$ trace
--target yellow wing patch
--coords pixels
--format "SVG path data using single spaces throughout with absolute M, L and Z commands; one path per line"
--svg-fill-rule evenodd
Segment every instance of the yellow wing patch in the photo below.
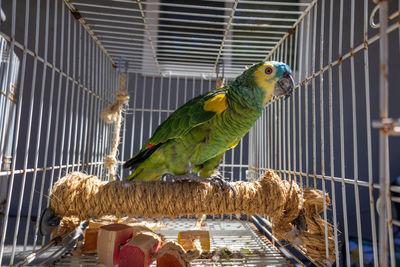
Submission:
M 218 94 L 205 102 L 204 106 L 204 110 L 213 112 L 220 113 L 227 109 L 226 96 L 225 94 Z

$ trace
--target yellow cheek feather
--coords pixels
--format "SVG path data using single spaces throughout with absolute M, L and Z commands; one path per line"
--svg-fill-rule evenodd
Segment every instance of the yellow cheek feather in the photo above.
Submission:
M 253 74 L 256 84 L 264 91 L 265 95 L 265 97 L 263 101 L 263 105 L 264 105 L 272 98 L 275 85 L 276 81 L 275 70 L 274 66 L 271 64 L 264 64 L 264 65 L 258 68 Z M 275 71 L 270 75 L 265 74 L 265 68 L 269 66 Z
M 218 113 L 220 113 L 226 110 L 227 106 L 226 99 L 226 95 L 224 94 L 218 94 L 205 102 L 204 107 L 203 107 L 205 111 L 212 111 Z

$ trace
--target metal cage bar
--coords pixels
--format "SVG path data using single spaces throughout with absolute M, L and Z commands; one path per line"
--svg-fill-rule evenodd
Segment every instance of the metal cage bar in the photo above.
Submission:
M 330 194 L 332 208 L 329 210 L 324 203 L 324 218 L 333 221 L 336 261 L 350 266 L 353 262 L 350 251 L 350 243 L 356 243 L 360 266 L 365 265 L 365 253 L 363 245 L 365 232 L 369 229 L 367 236 L 371 241 L 372 264 L 386 266 L 389 261 L 392 266 L 396 263 L 393 224 L 389 223 L 392 217 L 390 191 L 396 190 L 389 186 L 390 169 L 387 142 L 388 132 L 381 132 L 381 142 L 380 146 L 372 136 L 371 121 L 372 103 L 370 87 L 371 82 L 369 56 L 371 48 L 376 54 L 380 50 L 380 66 L 387 66 L 391 59 L 383 54 L 388 53 L 387 40 L 393 40 L 392 32 L 399 28 L 399 23 L 391 23 L 391 19 L 398 15 L 398 10 L 390 14 L 387 6 L 379 21 L 384 20 L 388 27 L 380 27 L 380 36 L 373 30 L 369 30 L 369 16 L 372 11 L 367 0 L 363 3 L 352 1 L 313 1 L 300 18 L 294 31 L 284 37 L 271 52 L 267 59 L 282 60 L 282 51 L 286 51 L 286 42 L 293 36 L 299 35 L 297 45 L 302 54 L 298 55 L 298 62 L 293 66 L 299 83 L 291 103 L 280 100 L 267 106 L 267 113 L 271 111 L 270 120 L 282 120 L 283 124 L 277 123 L 270 125 L 266 155 L 270 155 L 272 162 L 268 166 L 280 169 L 279 172 L 299 176 L 301 185 L 317 187 Z M 394 78 L 387 75 L 387 68 L 381 68 L 381 90 L 373 92 L 375 96 L 380 92 L 385 96 L 390 89 L 388 85 Z M 376 181 L 377 170 L 372 151 L 373 147 L 383 149 L 380 153 L 381 182 Z M 379 189 L 381 193 L 380 225 L 378 229 L 375 220 L 375 200 Z M 290 128 L 290 123 L 284 124 L 288 120 L 293 120 L 294 130 L 292 142 L 281 138 Z M 369 201 L 368 213 L 369 221 L 364 220 L 361 202 Z M 362 24 L 363 43 L 355 43 L 361 39 L 355 28 Z M 256 169 L 261 170 L 265 167 L 256 161 L 249 161 Z M 360 147 L 360 132 L 364 136 L 365 148 Z M 299 111 L 290 116 L 288 104 Z M 255 126 L 252 130 L 257 135 L 265 135 Z M 365 97 L 363 106 L 359 95 L 363 89 Z M 288 154 L 295 154 L 293 168 Z M 359 16 L 355 9 L 362 7 L 363 16 Z M 387 99 L 381 101 L 384 111 L 388 104 Z M 360 57 L 364 63 L 361 67 L 355 64 Z M 340 245 L 343 241 L 344 253 L 340 255 Z M 257 143 L 250 142 L 250 148 L 256 149 Z M 384 118 L 389 115 L 383 111 L 379 117 Z M 350 24 L 349 30 L 345 29 L 345 20 Z M 365 162 L 360 161 L 360 155 L 365 152 L 364 156 Z M 376 232 L 379 228 L 380 233 L 379 244 Z M 340 223 L 345 232 L 339 233 Z M 379 47 L 372 45 L 380 39 Z M 286 153 L 280 150 L 281 140 L 283 147 Z M 393 5 L 391 10 L 396 10 L 399 6 Z M 337 192 L 337 185 L 341 185 L 341 191 Z M 359 116 L 366 122 L 359 123 Z M 382 1 L 380 8 L 388 2 Z M 318 142 L 321 151 L 316 150 Z M 381 250 L 378 257 L 378 244 Z M 364 84 L 357 78 L 362 77 Z M 333 23 L 338 17 L 338 24 Z M 319 106 L 316 100 L 319 95 Z M 349 239 L 353 235 L 357 239 Z M 323 79 L 328 77 L 328 83 Z M 346 143 L 351 144 L 349 149 Z M 345 39 L 346 32 L 349 37 Z M 326 167 L 327 162 L 331 167 Z
M 22 58 L 19 85 L 11 169 L 1 169 L 2 179 L 8 180 L 6 201 L 3 205 L 0 254 L 0 265 L 13 264 L 36 249 L 39 243 L 44 244 L 49 241 L 39 236 L 38 231 L 39 219 L 32 223 L 31 218 L 40 216 L 43 209 L 47 204 L 45 201 L 54 181 L 61 177 L 65 170 L 92 170 L 101 164 L 98 160 L 102 161 L 107 143 L 95 148 L 95 138 L 91 137 L 108 139 L 108 133 L 98 136 L 93 129 L 105 131 L 107 127 L 99 118 L 100 105 L 103 108 L 112 101 L 112 95 L 116 85 L 105 82 L 115 71 L 105 53 L 73 17 L 68 8 L 62 1 L 45 1 L 16 1 L 2 2 L 2 8 L 11 8 L 12 12 L 8 14 L 7 21 L 2 23 L 1 35 L 10 45 L 10 52 Z M 96 65 L 102 65 L 104 75 L 95 75 Z M 24 30 L 22 35 L 16 34 L 15 27 L 22 24 Z M 99 158 L 94 158 L 95 152 L 99 147 L 102 152 Z M 54 31 L 50 32 L 50 25 L 55 25 Z M 83 138 L 84 132 L 90 138 Z M 105 94 L 106 90 L 111 93 Z

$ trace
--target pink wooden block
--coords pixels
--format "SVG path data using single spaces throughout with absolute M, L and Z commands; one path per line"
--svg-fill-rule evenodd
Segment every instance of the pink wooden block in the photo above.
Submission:
M 120 251 L 119 267 L 148 267 L 154 260 L 153 255 L 160 249 L 161 241 L 160 237 L 153 233 L 145 232 L 134 236 L 131 240 L 122 247 Z
M 119 264 L 120 246 L 126 243 L 128 239 L 132 238 L 133 229 L 132 227 L 124 224 L 111 224 L 100 227 L 98 235 L 97 244 L 97 250 L 99 262 L 107 266 L 114 266 Z

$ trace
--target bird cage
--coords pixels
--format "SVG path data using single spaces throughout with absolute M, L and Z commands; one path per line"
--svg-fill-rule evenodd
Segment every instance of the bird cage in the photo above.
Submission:
M 400 114 L 398 102 L 400 31 L 398 1 L 291 0 L 273 1 L 239 0 L 96 0 L 9 0 L 0 2 L 2 11 L 0 31 L 0 125 L 1 129 L 0 178 L 1 224 L 0 265 L 98 265 L 97 258 L 92 255 L 77 256 L 70 251 L 82 237 L 83 223 L 75 230 L 56 240 L 39 233 L 41 215 L 49 204 L 48 199 L 54 184 L 66 174 L 77 171 L 93 175 L 106 182 L 111 178 L 103 160 L 112 152 L 114 126 L 101 119 L 101 112 L 115 102 L 115 95 L 121 86 L 120 76 L 126 77 L 125 88 L 131 98 L 123 110 L 115 173 L 116 180 L 122 180 L 131 173 L 121 166 L 143 146 L 158 126 L 179 107 L 194 97 L 231 82 L 248 67 L 262 60 L 286 62 L 292 69 L 296 86 L 290 98 L 274 98 L 268 102 L 260 118 L 235 148 L 227 151 L 220 166 L 220 172 L 229 181 L 258 181 L 269 168 L 284 180 L 293 181 L 303 188 L 315 188 L 324 191 L 322 214 L 324 238 L 318 240 L 326 249 L 320 262 L 298 243 L 282 241 L 273 234 L 270 217 L 263 214 L 216 215 L 207 217 L 206 224 L 212 236 L 212 247 L 246 248 L 254 252 L 237 259 L 196 259 L 192 266 L 266 266 L 275 265 L 398 266 L 400 262 L 400 200 L 399 140 Z M 167 226 L 159 230 L 167 239 L 175 239 L 177 231 L 191 228 L 196 220 L 192 215 L 173 219 L 164 219 Z

